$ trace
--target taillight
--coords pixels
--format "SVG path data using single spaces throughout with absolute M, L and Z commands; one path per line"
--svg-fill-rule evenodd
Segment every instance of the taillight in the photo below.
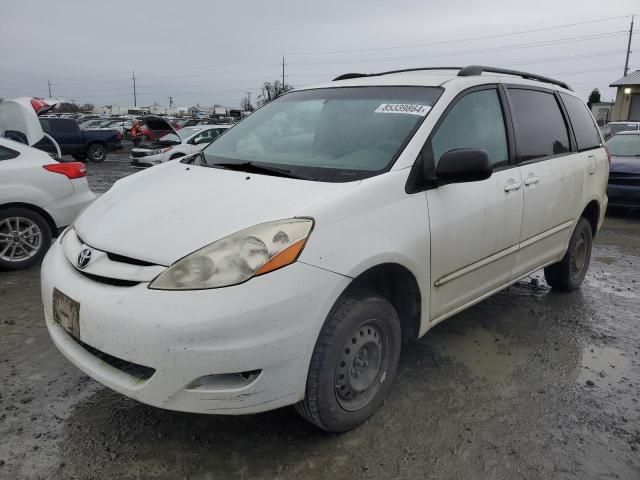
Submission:
M 46 170 L 64 175 L 70 179 L 75 179 L 79 178 L 86 177 L 87 172 L 86 167 L 82 162 L 70 162 L 68 163 L 58 163 L 46 165 L 43 166 Z
M 611 158 L 612 158 L 607 146 L 605 146 L 605 151 L 607 155 L 607 158 L 610 165 L 611 163 Z

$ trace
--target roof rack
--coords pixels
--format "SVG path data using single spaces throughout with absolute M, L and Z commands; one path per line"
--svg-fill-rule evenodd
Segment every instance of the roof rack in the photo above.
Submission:
M 557 85 L 568 90 L 572 90 L 568 84 L 564 82 L 547 77 L 526 72 L 514 70 L 491 67 L 476 65 L 472 65 L 463 68 L 458 72 L 458 76 L 464 77 L 467 76 L 475 76 L 480 75 L 484 72 L 491 73 L 504 74 L 518 76 L 524 79 L 528 79 Z
M 421 68 L 416 68 L 404 69 L 374 73 L 347 73 L 339 76 L 333 79 L 333 81 L 347 80 L 347 79 L 367 77 L 381 76 L 391 74 L 418 71 L 445 70 L 459 70 L 464 69 L 461 67 L 425 67 Z
M 464 77 L 469 76 L 478 76 L 485 72 L 518 76 L 524 79 L 534 80 L 557 85 L 568 90 L 573 90 L 567 83 L 547 77 L 526 72 L 514 70 L 492 67 L 476 65 L 462 67 L 431 67 L 415 68 L 396 70 L 377 73 L 347 73 L 334 78 L 333 81 L 337 81 L 358 78 L 380 76 L 391 74 L 419 71 L 448 70 L 458 70 L 458 76 Z

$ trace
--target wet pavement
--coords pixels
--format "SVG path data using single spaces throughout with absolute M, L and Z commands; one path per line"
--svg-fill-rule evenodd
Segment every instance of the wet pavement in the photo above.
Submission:
M 405 479 L 424 478 L 447 479 L 640 479 L 640 214 L 631 212 L 613 212 L 595 243 L 590 271 L 581 290 L 568 294 L 552 293 L 539 273 L 437 326 L 423 338 L 404 347 L 395 388 L 382 409 L 361 428 L 341 436 L 317 431 L 287 408 L 264 414 L 240 417 L 207 416 L 172 412 L 145 406 L 102 387 L 69 364 L 52 345 L 45 328 L 39 295 L 39 269 L 0 273 L 0 479 L 46 478 L 57 479 L 224 479 L 235 478 L 278 479 Z M 90 183 L 96 191 L 105 191 L 116 178 L 132 173 L 123 154 L 101 164 L 89 164 Z

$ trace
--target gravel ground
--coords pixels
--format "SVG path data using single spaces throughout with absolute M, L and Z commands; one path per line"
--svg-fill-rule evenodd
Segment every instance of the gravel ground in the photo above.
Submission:
M 103 479 L 225 479 L 231 478 L 284 479 L 387 479 L 391 478 L 480 479 L 640 479 L 640 274 L 640 220 L 637 212 L 616 212 L 608 218 L 594 246 L 591 269 L 581 290 L 570 294 L 552 293 L 539 273 L 437 326 L 424 338 L 405 347 L 393 393 L 380 412 L 358 430 L 339 436 L 318 432 L 287 408 L 264 414 L 240 417 L 205 416 L 165 411 L 139 404 L 102 387 L 69 364 L 51 343 L 45 329 L 39 294 L 39 269 L 0 273 L 0 478 Z M 102 164 L 89 164 L 91 188 L 102 193 L 119 177 L 132 173 L 125 154 L 118 154 Z

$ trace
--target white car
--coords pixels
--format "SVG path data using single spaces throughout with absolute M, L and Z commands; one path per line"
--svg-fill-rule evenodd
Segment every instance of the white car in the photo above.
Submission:
M 95 196 L 88 186 L 85 165 L 79 162 L 60 163 L 43 151 L 6 138 L 0 138 L 0 270 L 14 270 L 31 267 L 41 261 L 50 245 L 53 237 L 57 237 L 59 231 L 70 224 L 81 210 L 94 200 Z M 19 99 L 0 102 L 0 133 L 16 135 L 31 144 L 36 143 L 44 136 L 36 114 L 28 103 Z
M 182 157 L 199 151 L 227 130 L 231 125 L 202 125 L 187 127 L 177 130 L 165 119 L 158 117 L 145 117 L 145 122 L 150 130 L 163 132 L 171 131 L 155 141 L 132 149 L 130 154 L 131 166 L 135 168 L 145 168 Z
M 122 179 L 86 210 L 47 255 L 42 267 L 42 293 L 47 327 L 56 346 L 76 366 L 101 383 L 125 395 L 156 407 L 200 413 L 249 414 L 293 404 L 302 416 L 322 429 L 338 433 L 358 426 L 379 408 L 393 385 L 402 343 L 425 335 L 434 325 L 544 267 L 548 283 L 560 292 L 579 288 L 590 261 L 592 239 L 602 222 L 607 203 L 608 156 L 595 122 L 584 103 L 564 83 L 526 73 L 475 66 L 459 69 L 400 71 L 372 75 L 348 74 L 329 83 L 287 93 L 258 110 L 198 153 Z

